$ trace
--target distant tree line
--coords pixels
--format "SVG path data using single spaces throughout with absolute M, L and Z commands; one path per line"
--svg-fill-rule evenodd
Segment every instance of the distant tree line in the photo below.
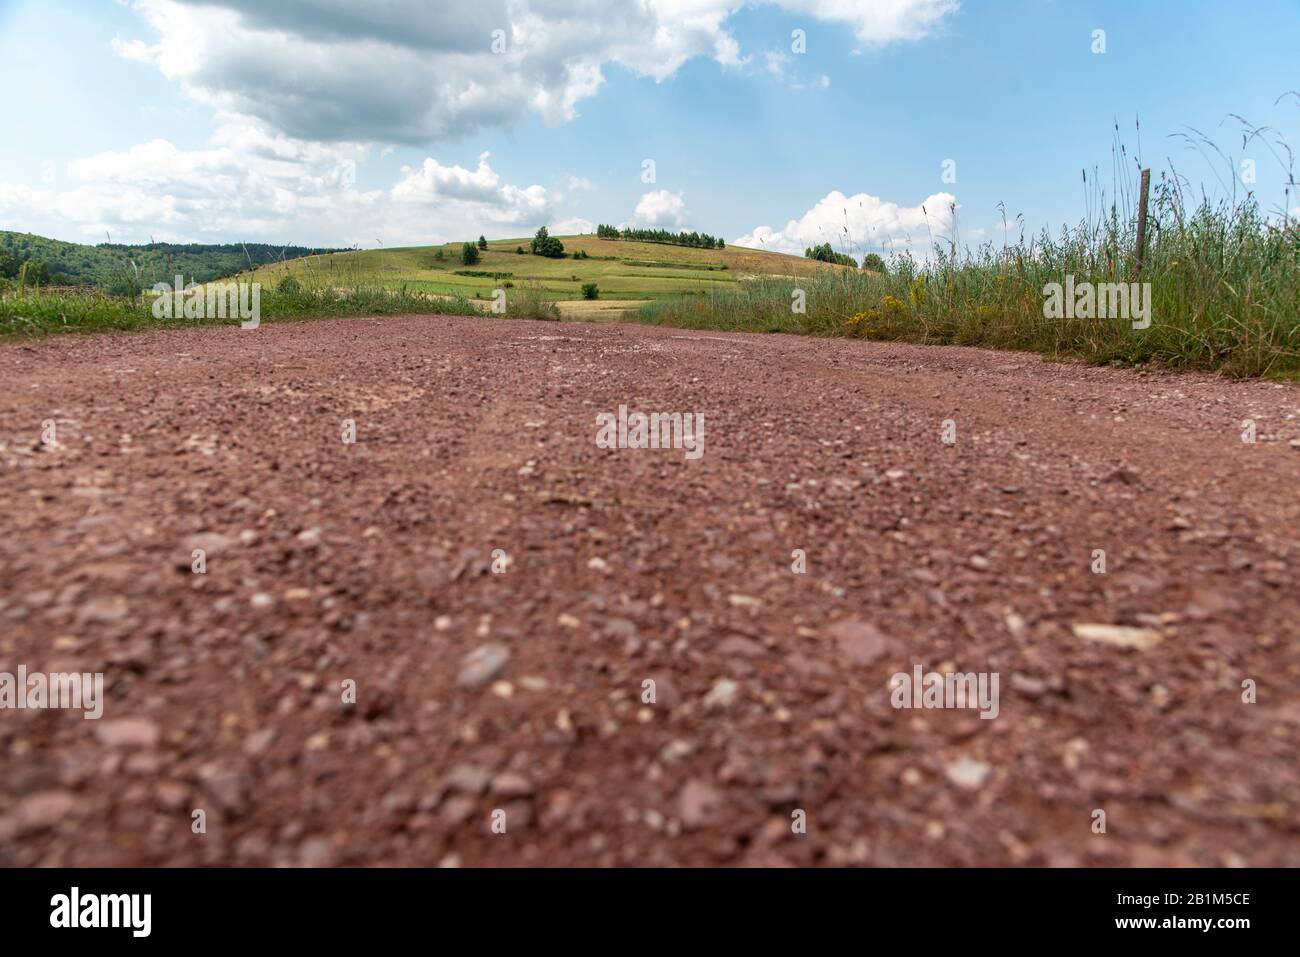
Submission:
M 695 231 L 674 233 L 661 229 L 639 229 L 625 228 L 621 230 L 614 226 L 599 224 L 595 232 L 598 238 L 647 242 L 688 246 L 709 249 L 725 249 L 725 241 L 720 237 L 715 237 L 706 233 L 702 234 Z
M 111 243 L 89 245 L 65 242 L 27 233 L 0 231 L 0 277 L 13 278 L 23 263 L 27 263 L 26 283 L 93 286 L 110 293 L 128 293 L 150 287 L 157 282 L 173 282 L 176 275 L 182 275 L 185 282 L 207 282 L 229 276 L 254 266 L 340 250 L 264 244 L 187 244 L 153 243 L 134 245 Z
M 849 266 L 854 268 L 858 266 L 856 259 L 845 254 L 835 252 L 830 243 L 826 242 L 820 245 L 807 248 L 804 254 L 806 258 L 824 262 Z

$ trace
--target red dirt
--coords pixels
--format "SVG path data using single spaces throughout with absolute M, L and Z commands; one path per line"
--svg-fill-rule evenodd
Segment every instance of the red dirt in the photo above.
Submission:
M 410 317 L 74 337 L 0 346 L 0 671 L 103 671 L 107 701 L 99 722 L 72 711 L 0 710 L 0 863 L 9 865 L 378 864 L 872 864 L 1300 865 L 1299 698 L 1300 388 L 1089 368 L 1003 352 L 610 326 Z M 1000 674 L 1000 714 L 891 708 L 888 679 L 914 667 Z M 595 415 L 634 410 L 705 413 L 705 452 L 597 448 Z M 1078 622 L 1143 628 L 1140 651 L 1077 636 Z M 485 646 L 509 660 L 463 676 L 467 655 Z M 207 574 L 191 573 L 192 548 L 206 548 Z M 45 419 L 56 420 L 58 446 L 40 444 Z M 1093 549 L 1106 549 L 1107 574 L 1092 573 Z M 942 420 L 955 420 L 956 445 L 940 442 Z M 806 550 L 807 574 L 792 573 L 792 550 Z M 511 557 L 504 575 L 491 571 L 494 548 Z M 206 811 L 207 833 L 191 833 L 192 810 Z M 1258 703 L 1242 702 L 1242 680 L 1257 682 Z M 641 704 L 644 680 L 656 680 L 656 703 Z M 340 440 L 346 418 L 356 419 L 356 444 Z M 1245 418 L 1257 422 L 1257 442 L 1241 442 Z M 1093 834 L 1094 809 L 1106 811 L 1106 834 Z M 493 810 L 505 811 L 506 834 L 492 833 Z M 356 705 L 341 701 L 346 680 L 356 681 Z

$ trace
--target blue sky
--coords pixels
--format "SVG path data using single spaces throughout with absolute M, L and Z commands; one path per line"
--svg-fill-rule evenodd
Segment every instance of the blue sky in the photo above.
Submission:
M 1034 229 L 1076 222 L 1085 214 L 1080 169 L 1098 166 L 1109 190 L 1113 124 L 1134 152 L 1140 116 L 1142 157 L 1158 174 L 1172 158 L 1180 172 L 1218 197 L 1229 177 L 1169 134 L 1199 127 L 1235 158 L 1257 161 L 1256 193 L 1267 210 L 1281 209 L 1286 171 L 1258 141 L 1243 150 L 1233 111 L 1300 144 L 1300 97 L 1277 98 L 1300 87 L 1299 0 L 1229 2 L 1054 2 L 1050 0 L 784 0 L 780 3 L 650 0 L 618 10 L 616 0 L 482 0 L 466 12 L 461 5 L 392 0 L 389 21 L 358 22 L 340 0 L 224 0 L 208 6 L 182 0 L 0 0 L 0 68 L 8 95 L 7 134 L 0 143 L 0 226 L 74 240 L 268 241 L 369 247 L 527 234 L 543 223 L 571 232 L 602 222 L 694 229 L 790 251 L 823 237 L 842 247 L 846 217 L 855 234 L 853 252 L 896 249 L 951 230 L 943 207 L 955 201 L 963 239 L 1001 238 L 999 201 Z M 497 27 L 508 37 L 504 55 L 488 49 Z M 805 31 L 806 53 L 792 52 L 791 32 Z M 1105 54 L 1092 53 L 1096 29 L 1105 30 Z M 646 158 L 655 161 L 655 182 L 641 178 Z M 955 161 L 955 182 L 940 178 L 948 159 Z

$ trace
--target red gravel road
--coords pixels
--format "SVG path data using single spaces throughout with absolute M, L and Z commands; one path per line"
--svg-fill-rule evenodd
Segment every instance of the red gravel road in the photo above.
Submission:
M 0 345 L 0 671 L 104 673 L 103 718 L 87 721 L 78 710 L 0 710 L 0 863 L 11 865 L 365 864 L 1300 865 L 1300 644 L 1300 388 L 1051 364 L 1026 354 L 620 326 L 412 317 L 76 337 Z M 598 448 L 595 415 L 618 409 L 705 414 L 704 451 Z M 899 710 L 891 706 L 890 675 L 935 670 L 1000 676 L 996 719 L 969 708 Z M 40 442 L 44 421 L 55 420 L 56 445 Z M 193 549 L 205 550 L 206 574 L 191 571 Z M 806 552 L 806 574 L 792 572 L 794 549 Z M 356 443 L 343 443 L 344 419 L 355 419 Z M 1256 442 L 1243 443 L 1243 419 L 1255 420 Z

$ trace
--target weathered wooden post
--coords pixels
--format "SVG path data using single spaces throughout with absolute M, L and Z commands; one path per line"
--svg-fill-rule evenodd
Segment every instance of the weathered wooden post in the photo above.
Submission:
M 1142 268 L 1145 250 L 1146 226 L 1150 177 L 1150 169 L 1141 170 L 1136 245 L 1136 260 L 1135 281 L 1139 280 Z

